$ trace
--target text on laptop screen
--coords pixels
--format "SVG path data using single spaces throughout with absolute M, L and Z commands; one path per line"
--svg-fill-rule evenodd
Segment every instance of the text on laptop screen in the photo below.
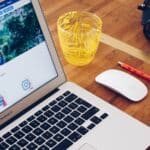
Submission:
M 43 35 L 36 16 L 32 5 L 30 0 L 4 0 L 0 2 L 0 113 L 13 105 L 18 102 L 29 94 L 45 84 L 55 78 L 57 75 L 55 68 L 50 55 Z

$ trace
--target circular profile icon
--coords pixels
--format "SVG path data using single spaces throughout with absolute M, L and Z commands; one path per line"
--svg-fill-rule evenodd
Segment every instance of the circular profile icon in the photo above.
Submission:
M 26 79 L 22 81 L 22 86 L 23 90 L 26 90 L 31 89 L 31 82 L 27 79 Z

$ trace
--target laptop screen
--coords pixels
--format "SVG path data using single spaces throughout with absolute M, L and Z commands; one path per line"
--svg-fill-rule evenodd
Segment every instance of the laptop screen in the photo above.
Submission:
M 8 108 L 12 106 L 36 90 L 50 81 L 57 77 L 57 73 L 54 64 L 52 60 L 46 43 L 32 5 L 30 0 L 0 0 L 0 113 L 1 113 Z

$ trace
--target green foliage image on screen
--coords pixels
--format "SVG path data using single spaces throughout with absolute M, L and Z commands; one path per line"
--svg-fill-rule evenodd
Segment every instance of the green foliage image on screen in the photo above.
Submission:
M 44 41 L 44 38 L 39 24 L 31 3 L 28 4 L 23 7 L 18 9 L 17 9 L 14 11 L 4 15 L 5 16 L 0 16 L 0 65 L 2 65 L 7 62 L 13 59 L 27 51 Z

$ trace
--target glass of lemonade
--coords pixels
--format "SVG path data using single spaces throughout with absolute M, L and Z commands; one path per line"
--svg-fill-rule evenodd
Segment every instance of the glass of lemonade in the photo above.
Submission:
M 70 64 L 77 66 L 81 66 L 89 64 L 94 58 L 99 44 L 100 39 L 100 35 L 102 27 L 102 22 L 100 18 L 94 14 L 88 12 L 80 11 L 74 11 L 66 13 L 58 18 L 57 23 L 57 27 L 60 44 L 65 58 Z

